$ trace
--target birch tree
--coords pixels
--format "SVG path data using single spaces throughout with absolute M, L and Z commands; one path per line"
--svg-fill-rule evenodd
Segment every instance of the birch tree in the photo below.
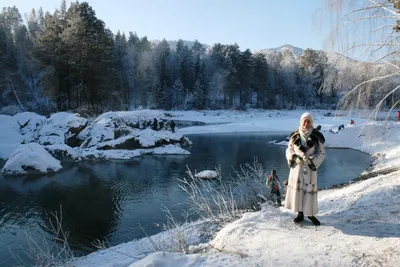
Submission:
M 399 106 L 400 102 L 399 88 L 400 76 L 399 56 L 400 52 L 399 34 L 400 28 L 400 0 L 326 0 L 327 10 L 331 16 L 331 33 L 330 38 L 332 47 L 338 49 L 348 56 L 357 56 L 358 59 L 371 61 L 380 65 L 385 65 L 386 72 L 376 72 L 376 74 L 370 77 L 366 77 L 343 96 L 339 102 L 339 107 L 344 108 L 360 108 L 364 106 L 368 103 L 374 102 L 373 98 L 383 92 L 383 82 L 387 85 L 391 84 L 391 90 L 387 90 L 386 94 L 382 95 L 375 105 L 375 109 L 373 114 L 379 110 L 386 104 L 390 104 L 390 110 Z

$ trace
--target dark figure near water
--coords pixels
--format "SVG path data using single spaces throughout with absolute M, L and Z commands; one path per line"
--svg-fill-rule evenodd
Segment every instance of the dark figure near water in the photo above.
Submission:
M 274 168 L 269 176 L 268 174 L 266 185 L 270 190 L 270 197 L 274 195 L 276 195 L 277 199 L 277 203 L 280 207 L 281 203 L 281 200 L 280 187 L 281 189 L 279 177 L 277 176 L 276 171 Z
M 173 133 L 175 132 L 175 127 L 176 125 L 174 121 L 172 120 L 171 119 L 170 126 Z
M 157 131 L 159 130 L 158 126 L 158 122 L 156 118 L 154 118 L 152 126 L 152 130 Z

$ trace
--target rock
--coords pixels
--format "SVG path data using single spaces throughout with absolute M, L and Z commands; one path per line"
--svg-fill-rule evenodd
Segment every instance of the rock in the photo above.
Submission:
M 179 143 L 182 147 L 187 147 L 191 145 L 192 145 L 192 143 L 188 138 L 183 136 L 180 140 Z
M 66 144 L 71 147 L 77 147 L 83 142 L 77 138 L 77 137 L 82 130 L 86 128 L 88 123 L 86 119 L 86 122 L 83 124 L 76 127 L 72 127 L 68 129 L 68 130 L 64 135 L 65 140 L 65 144 Z
M 190 144 L 190 140 L 183 138 L 181 134 L 172 133 L 170 120 L 166 118 L 165 114 L 159 111 L 149 110 L 139 110 L 137 111 L 115 112 L 105 113 L 101 115 L 88 127 L 79 134 L 78 138 L 83 141 L 80 147 L 84 149 L 91 148 L 96 148 L 101 150 L 120 149 L 127 149 L 127 150 L 152 148 L 164 146 L 172 144 L 184 145 L 186 146 Z
M 87 119 L 81 117 L 77 114 L 70 113 L 66 112 L 59 112 L 51 115 L 51 116 L 43 126 L 39 133 L 38 143 L 44 145 L 64 144 L 68 144 L 73 146 L 77 146 L 81 142 L 77 138 L 80 132 L 86 127 L 88 122 Z
M 72 160 L 80 160 L 81 157 L 79 155 L 74 149 L 67 145 L 63 144 L 58 144 L 60 145 L 49 145 L 44 147 L 52 156 L 59 160 L 63 160 L 67 159 Z
M 140 143 L 135 137 L 131 136 L 127 136 L 127 137 L 120 138 L 116 140 L 114 140 L 97 145 L 97 149 L 101 150 L 120 149 L 131 150 L 143 148 L 142 147 Z
M 216 171 L 208 170 L 204 170 L 200 172 L 195 174 L 194 177 L 202 179 L 213 179 L 218 177 L 218 175 Z
M 43 174 L 51 172 L 59 172 L 62 168 L 60 161 L 54 158 L 50 153 L 46 151 L 44 147 L 36 143 L 21 144 L 12 154 L 3 167 L 2 172 L 7 175 L 24 175 L 30 173 L 36 173 Z
M 14 115 L 13 117 L 16 121 L 19 127 L 18 130 L 24 138 L 23 144 L 24 143 L 36 142 L 38 138 L 40 130 L 42 129 L 43 125 L 45 125 L 47 121 L 47 118 L 38 114 L 30 112 L 24 112 Z

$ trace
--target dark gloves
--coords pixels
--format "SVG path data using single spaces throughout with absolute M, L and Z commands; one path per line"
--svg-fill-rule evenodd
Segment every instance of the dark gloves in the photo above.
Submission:
M 303 160 L 296 154 L 293 154 L 291 159 L 289 161 L 289 165 L 288 163 L 289 168 L 295 167 L 294 166 L 295 163 L 299 164 L 303 164 Z
M 316 171 L 317 171 L 317 169 L 313 162 L 309 157 L 308 160 L 308 166 L 309 166 L 311 170 Z
M 315 166 L 315 165 L 312 160 L 312 158 L 311 160 L 308 156 L 304 156 L 303 159 L 304 162 L 307 163 L 311 170 L 316 171 L 317 169 Z
M 295 153 L 289 161 L 289 165 L 288 163 L 289 168 L 295 167 L 294 166 L 295 163 L 300 164 L 308 164 L 309 168 L 314 171 L 317 171 L 317 168 L 316 168 L 314 163 L 313 162 L 309 157 L 305 156 L 302 158 L 296 154 Z
M 294 166 L 296 158 L 299 157 L 295 154 L 294 153 L 288 163 L 288 167 L 291 168 Z

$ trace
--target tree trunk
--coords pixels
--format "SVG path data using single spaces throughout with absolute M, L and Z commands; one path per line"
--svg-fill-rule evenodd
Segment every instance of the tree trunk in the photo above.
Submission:
M 9 84 L 11 88 L 12 89 L 15 96 L 20 107 L 22 111 L 26 111 L 25 110 L 21 102 L 20 101 L 16 91 L 12 82 L 10 78 L 8 78 Z

